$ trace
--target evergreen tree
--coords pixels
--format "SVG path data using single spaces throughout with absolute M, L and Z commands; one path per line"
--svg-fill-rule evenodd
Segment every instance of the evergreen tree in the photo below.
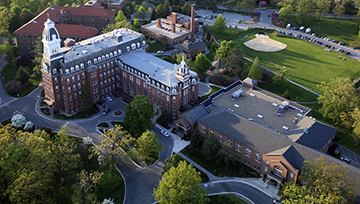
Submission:
M 262 69 L 261 69 L 258 57 L 256 57 L 253 64 L 252 65 L 249 71 L 248 77 L 255 80 L 261 80 L 262 78 Z

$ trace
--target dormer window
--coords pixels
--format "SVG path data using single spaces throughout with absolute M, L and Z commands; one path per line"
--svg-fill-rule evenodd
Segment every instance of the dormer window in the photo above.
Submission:
M 76 65 L 75 67 L 76 71 L 79 71 L 79 65 Z
M 82 62 L 80 65 L 81 69 L 84 69 L 84 64 Z
M 70 74 L 69 73 L 69 69 L 66 69 L 65 72 L 66 75 Z
M 130 53 L 130 47 L 128 46 L 126 48 L 128 53 L 129 51 Z
M 57 69 L 55 68 L 53 68 L 53 74 L 57 74 Z
M 118 54 L 121 55 L 122 53 L 122 52 L 119 48 L 118 50 Z

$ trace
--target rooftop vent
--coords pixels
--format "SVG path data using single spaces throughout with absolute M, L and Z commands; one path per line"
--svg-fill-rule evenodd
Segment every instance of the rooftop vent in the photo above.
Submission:
M 37 23 L 37 21 L 33 21 L 33 23 Z
M 88 51 L 84 50 L 82 52 L 84 55 L 88 53 L 86 52 Z
M 305 128 L 304 131 L 305 134 L 309 133 L 308 132 L 308 128 Z

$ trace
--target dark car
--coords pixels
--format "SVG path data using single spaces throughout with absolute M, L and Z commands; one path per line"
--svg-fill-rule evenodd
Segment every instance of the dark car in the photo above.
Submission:
M 341 161 L 345 161 L 346 163 L 350 164 L 350 159 L 349 159 L 345 157 L 341 156 L 340 159 Z
M 110 112 L 110 109 L 104 109 L 102 113 L 102 115 L 105 115 Z

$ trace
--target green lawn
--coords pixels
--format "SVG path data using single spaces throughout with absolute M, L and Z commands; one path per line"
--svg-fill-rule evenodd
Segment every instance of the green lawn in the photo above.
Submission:
M 35 88 L 37 88 L 41 79 L 41 73 L 37 73 L 39 74 L 33 75 L 31 76 L 28 81 L 27 84 L 22 87 L 22 89 L 19 94 L 19 97 L 23 97 L 27 95 L 32 92 Z M 2 68 L 2 72 L 1 76 L 3 77 L 2 81 L 4 88 L 8 81 L 15 80 L 17 69 L 18 71 L 18 67 L 5 65 L 3 69 Z M 12 95 L 10 96 L 17 97 L 17 95 L 16 95 Z
M 220 88 L 213 86 L 211 86 L 211 92 L 208 94 L 204 96 L 202 96 L 199 102 L 200 103 L 205 100 L 211 95 L 217 91 L 221 89 Z
M 244 164 L 239 161 L 234 160 L 230 162 L 229 161 L 229 165 L 228 169 L 225 169 L 225 163 L 221 161 L 218 165 L 214 161 L 208 160 L 202 156 L 201 152 L 195 148 L 191 145 L 189 145 L 184 149 L 180 152 L 182 153 L 210 172 L 215 175 L 220 177 L 224 176 L 235 177 L 259 177 L 258 173 Z
M 278 36 L 276 31 L 259 29 L 250 29 L 246 31 L 229 29 L 225 29 L 222 33 L 213 33 L 217 40 L 232 40 L 237 44 L 239 44 L 242 48 L 244 55 L 252 59 L 258 56 L 261 64 L 277 72 L 280 68 L 275 65 L 286 66 L 288 71 L 286 77 L 310 89 L 319 93 L 320 91 L 317 85 L 323 81 L 329 82 L 330 78 L 341 77 L 347 77 L 353 80 L 360 77 L 360 67 L 358 62 L 345 55 L 341 54 L 347 59 L 345 61 L 338 58 L 340 53 L 334 51 L 328 52 L 324 51 L 322 47 L 306 41 L 295 38 L 283 36 Z M 273 39 L 287 44 L 287 48 L 281 51 L 275 52 L 266 52 L 256 51 L 246 47 L 243 43 L 255 37 L 254 35 L 262 30 Z M 243 41 L 242 38 L 246 35 L 248 35 L 248 39 Z
M 342 42 L 352 45 L 356 45 L 359 46 L 360 44 L 360 37 L 359 39 L 358 34 L 359 28 L 356 19 L 342 19 L 338 21 L 337 19 L 333 18 L 325 18 L 324 21 L 321 17 L 321 20 L 309 21 L 305 27 L 310 27 L 314 33 Z
M 106 128 L 110 126 L 107 124 L 108 123 L 103 122 L 99 124 L 98 123 L 97 127 L 105 127 Z
M 221 195 L 217 195 L 209 196 L 210 200 L 211 201 L 207 204 L 246 204 L 246 202 L 236 196 L 237 195 L 231 194 L 223 194 Z
M 156 42 L 152 43 L 150 43 L 147 49 L 148 52 L 151 53 L 156 52 L 160 50 L 164 51 L 165 49 L 160 43 Z

